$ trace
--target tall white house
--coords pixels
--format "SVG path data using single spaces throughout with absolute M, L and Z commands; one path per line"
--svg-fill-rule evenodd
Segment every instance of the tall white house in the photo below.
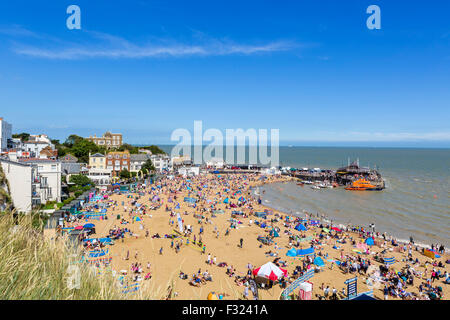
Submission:
M 19 163 L 26 163 L 34 165 L 37 167 L 37 172 L 40 184 L 39 186 L 40 188 L 39 192 L 41 198 L 41 202 L 45 204 L 48 201 L 54 201 L 61 202 L 61 182 L 61 177 L 62 173 L 61 166 L 61 162 L 59 161 L 48 159 L 23 158 L 19 159 Z
M 1 117 L 0 118 L 0 151 L 7 151 L 8 147 L 8 140 L 12 140 L 12 125 L 7 122 Z
M 40 204 L 41 197 L 39 191 L 39 186 L 40 184 L 37 173 L 37 166 L 4 159 L 0 159 L 0 164 L 5 175 L 8 181 L 9 188 L 9 192 L 11 196 L 14 207 L 17 211 L 27 213 L 31 211 L 33 207 Z

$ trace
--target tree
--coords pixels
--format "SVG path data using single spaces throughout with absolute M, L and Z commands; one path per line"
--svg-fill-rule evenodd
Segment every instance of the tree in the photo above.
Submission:
M 69 179 L 69 182 L 73 183 L 79 186 L 93 185 L 92 184 L 92 182 L 87 176 L 83 175 L 71 175 Z
M 144 170 L 144 169 L 147 170 L 147 173 L 153 171 L 155 171 L 155 168 L 151 160 L 152 159 L 149 159 L 142 165 L 141 169 Z
M 20 138 L 22 142 L 27 141 L 28 141 L 28 140 L 30 136 L 30 134 L 28 133 L 23 133 L 25 132 L 18 134 L 13 134 L 12 137 L 15 138 Z
M 126 143 L 124 143 L 116 150 L 121 151 L 129 150 L 130 154 L 138 154 L 139 152 L 139 148 Z
M 71 153 L 76 157 L 78 158 L 80 162 L 85 162 L 86 164 L 89 160 L 89 153 L 95 153 L 100 151 L 100 148 L 93 142 L 83 138 L 80 140 L 76 140 L 72 147 L 70 149 L 70 153 Z
M 119 176 L 120 178 L 125 179 L 129 179 L 131 176 L 130 172 L 125 168 L 124 169 L 120 171 Z
M 84 138 L 74 134 L 73 134 L 69 136 L 64 143 L 65 146 L 70 148 L 74 146 L 76 143 L 81 141 L 85 139 Z
M 151 154 L 166 154 L 162 149 L 155 145 L 152 145 L 148 146 L 140 147 L 140 149 L 144 149 L 149 150 L 153 153 Z

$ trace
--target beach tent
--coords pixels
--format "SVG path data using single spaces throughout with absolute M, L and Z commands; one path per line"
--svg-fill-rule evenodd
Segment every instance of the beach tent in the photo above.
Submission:
M 264 212 L 255 212 L 255 216 L 261 218 L 267 218 L 267 214 Z
M 223 202 L 223 203 L 228 204 L 229 202 L 229 198 L 227 197 Z
M 260 267 L 253 270 L 253 275 L 266 278 L 270 280 L 275 281 L 279 279 L 284 276 L 287 276 L 287 270 L 282 269 L 277 266 L 273 263 L 272 262 L 268 262 Z
M 297 249 L 293 248 L 289 250 L 288 251 L 286 254 L 287 256 L 292 257 L 296 257 L 297 255 Z
M 321 257 L 317 256 L 314 260 L 314 264 L 317 266 L 321 267 L 325 265 L 324 262 Z
M 350 300 L 377 300 L 377 299 L 370 295 L 365 293 L 363 293 L 361 294 L 356 297 Z
M 296 230 L 301 231 L 306 231 L 307 229 L 303 224 L 299 223 L 295 228 Z
M 279 233 L 274 229 L 273 228 L 270 232 L 270 236 L 277 237 L 279 237 Z
M 101 242 L 107 244 L 112 244 L 112 239 L 107 237 L 106 238 L 102 238 L 98 239 L 100 243 Z
M 314 247 L 310 247 L 312 248 L 304 249 L 297 249 L 297 256 L 305 256 L 314 254 Z
M 365 241 L 366 244 L 370 246 L 374 245 L 374 240 L 371 236 L 369 239 L 368 237 Z
M 313 286 L 311 282 L 307 281 L 303 282 L 299 285 L 299 296 L 300 300 L 311 300 L 312 296 L 312 290 Z
M 134 219 L 132 220 L 137 221 L 142 221 L 142 219 L 140 217 L 136 216 L 132 218 Z

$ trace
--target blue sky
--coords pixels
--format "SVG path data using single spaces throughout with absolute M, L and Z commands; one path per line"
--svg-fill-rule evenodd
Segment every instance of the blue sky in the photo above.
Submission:
M 126 141 L 132 143 L 170 143 L 170 133 L 177 128 L 193 130 L 193 120 L 202 120 L 204 128 L 279 129 L 281 144 L 306 145 L 333 145 L 450 147 L 450 25 L 448 21 L 449 1 L 368 1 L 358 0 L 336 1 L 169 1 L 92 1 L 17 1 L 0 2 L 0 117 L 13 124 L 13 132 L 45 133 L 54 138 L 63 139 L 71 133 L 82 135 L 101 134 L 105 131 L 122 132 Z M 81 9 L 81 30 L 68 30 L 66 7 L 76 3 Z M 381 30 L 368 30 L 366 7 L 376 3 L 381 9 Z

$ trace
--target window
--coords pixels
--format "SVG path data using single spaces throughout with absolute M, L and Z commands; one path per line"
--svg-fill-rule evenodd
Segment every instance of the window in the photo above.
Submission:
M 120 161 L 118 160 L 115 161 L 115 166 L 120 166 Z
M 53 170 L 54 172 L 57 168 L 57 166 L 55 165 L 51 165 L 52 172 Z

